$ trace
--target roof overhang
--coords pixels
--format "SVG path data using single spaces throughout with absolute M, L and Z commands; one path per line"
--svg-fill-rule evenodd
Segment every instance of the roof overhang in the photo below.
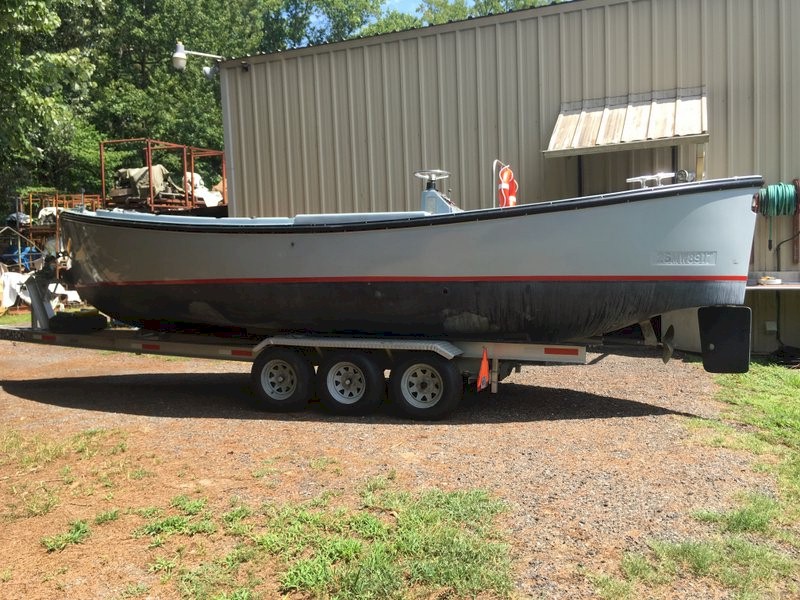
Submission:
M 562 104 L 548 147 L 544 152 L 545 158 L 550 158 L 674 146 L 685 144 L 700 144 L 708 141 L 706 92 L 704 88 L 685 89 L 661 91 L 591 100 Z

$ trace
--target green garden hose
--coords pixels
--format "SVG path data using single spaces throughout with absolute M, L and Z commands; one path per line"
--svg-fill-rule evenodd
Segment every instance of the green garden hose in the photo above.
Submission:
M 769 233 L 768 248 L 772 251 L 772 217 L 778 216 L 793 215 L 798 211 L 798 200 L 797 189 L 795 184 L 779 183 L 762 188 L 759 192 L 759 201 L 758 206 L 760 214 L 770 218 L 769 223 Z

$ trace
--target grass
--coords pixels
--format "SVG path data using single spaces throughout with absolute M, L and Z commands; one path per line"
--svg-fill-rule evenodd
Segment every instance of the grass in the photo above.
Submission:
M 779 492 L 776 498 L 759 491 L 743 491 L 735 508 L 725 511 L 701 509 L 689 516 L 710 526 L 708 537 L 674 542 L 650 540 L 648 552 L 624 553 L 619 571 L 621 576 L 586 573 L 601 598 L 632 598 L 651 595 L 664 595 L 664 588 L 678 579 L 692 578 L 714 582 L 738 598 L 751 598 L 800 595 L 794 576 L 799 568 L 797 562 L 791 558 L 800 548 L 795 529 L 800 513 L 800 371 L 773 365 L 753 363 L 748 374 L 718 376 L 721 389 L 719 397 L 730 406 L 720 421 L 692 419 L 688 423 L 704 444 L 750 453 L 759 458 L 756 469 L 773 473 L 778 480 Z
M 161 538 L 173 535 L 184 535 L 191 536 L 203 534 L 211 534 L 215 532 L 217 528 L 213 521 L 208 518 L 194 519 L 184 515 L 173 515 L 158 519 L 153 520 L 138 528 L 134 531 L 134 535 L 138 537 L 149 536 L 156 538 Z
M 261 462 L 259 466 L 252 471 L 252 476 L 257 479 L 262 479 L 274 475 L 277 471 L 274 465 L 274 460 L 270 459 Z
M 117 508 L 112 510 L 106 511 L 97 515 L 94 520 L 94 524 L 101 525 L 110 522 L 118 520 L 120 516 L 120 512 Z
M 244 521 L 253 514 L 250 508 L 236 500 L 232 508 L 227 512 L 222 515 L 222 520 L 225 526 L 225 529 L 228 534 L 234 536 L 244 536 L 249 535 L 252 530 L 252 526 Z
M 189 516 L 193 516 L 199 514 L 205 507 L 208 501 L 204 498 L 189 499 L 185 494 L 172 499 L 170 506 L 178 509 L 186 515 Z
M 31 316 L 30 312 L 10 313 L 11 312 L 0 315 L 0 326 L 31 326 Z
M 131 584 L 127 585 L 123 590 L 121 594 L 121 598 L 125 599 L 142 597 L 149 591 L 149 587 L 146 583 L 138 582 L 140 583 Z
M 133 598 L 160 594 L 190 598 L 244 599 L 285 594 L 306 597 L 366 598 L 508 596 L 512 588 L 510 550 L 496 523 L 505 506 L 485 492 L 477 490 L 412 492 L 399 488 L 394 472 L 365 480 L 354 494 L 327 490 L 307 501 L 252 506 L 239 496 L 218 507 L 196 493 L 187 493 L 147 506 L 118 509 L 130 487 L 142 488 L 136 480 L 124 432 L 92 429 L 58 439 L 0 429 L 0 462 L 16 483 L 19 516 L 39 517 L 60 507 L 59 494 L 71 508 L 84 506 L 88 514 L 69 523 L 67 530 L 40 538 L 40 545 L 49 553 L 68 551 L 73 544 L 107 545 L 109 533 L 127 525 L 143 556 L 138 568 L 149 573 L 149 580 L 121 582 L 115 597 Z M 339 474 L 341 466 L 336 459 L 322 457 L 309 460 L 308 471 L 326 477 Z M 278 472 L 273 461 L 264 461 L 253 476 L 272 477 Z M 153 460 L 153 475 L 159 482 L 158 461 Z M 9 580 L 15 574 L 8 570 L 2 577 Z
M 434 489 L 415 494 L 398 488 L 391 473 L 389 478 L 371 478 L 362 485 L 356 504 L 334 505 L 333 500 L 342 497 L 328 493 L 304 502 L 270 503 L 254 508 L 235 496 L 223 510 L 210 506 L 204 497 L 175 496 L 166 508 L 152 507 L 130 510 L 127 514 L 147 520 L 133 531 L 133 538 L 149 537 L 150 542 L 145 552 L 153 552 L 144 568 L 160 577 L 161 585 L 174 585 L 181 597 L 196 599 L 245 599 L 271 597 L 276 593 L 302 597 L 357 598 L 454 597 L 508 597 L 512 588 L 510 550 L 495 522 L 505 508 L 502 503 L 480 490 L 446 492 Z M 192 536 L 200 532 L 206 534 L 206 541 L 185 546 L 181 536 Z M 214 549 L 227 546 L 225 553 L 215 554 Z M 219 541 L 233 538 L 233 547 Z
M 383 481 L 372 480 L 362 490 L 362 509 L 356 512 L 327 507 L 313 508 L 303 505 L 266 506 L 267 532 L 256 537 L 257 544 L 269 554 L 281 558 L 286 566 L 280 578 L 281 592 L 295 592 L 316 597 L 368 598 L 402 597 L 408 589 L 447 590 L 458 596 L 470 596 L 487 591 L 502 596 L 511 591 L 509 548 L 495 531 L 495 518 L 505 507 L 482 491 L 450 492 L 431 490 L 417 494 L 392 489 Z
M 731 375 L 718 378 L 723 390 L 720 398 L 732 407 L 726 417 L 735 422 L 749 427 L 754 430 L 753 435 L 777 458 L 778 466 L 777 472 L 785 499 L 797 516 L 800 505 L 800 401 L 800 371 L 773 365 L 753 363 L 749 374 Z
M 780 510 L 780 505 L 776 500 L 761 494 L 749 494 L 745 500 L 744 505 L 737 509 L 726 512 L 721 512 L 704 510 L 696 512 L 693 516 L 698 520 L 719 525 L 724 532 L 731 533 L 760 532 L 765 534 Z
M 64 550 L 67 546 L 82 543 L 90 534 L 90 530 L 86 521 L 79 520 L 71 523 L 67 532 L 43 538 L 41 542 L 48 552 Z
M 627 600 L 633 597 L 634 591 L 634 587 L 632 583 L 615 577 L 604 574 L 598 574 L 586 573 L 585 575 L 594 586 L 599 598 L 606 600 Z
M 63 456 L 67 451 L 67 443 L 49 440 L 39 435 L 27 437 L 16 431 L 6 431 L 0 432 L 0 465 L 13 464 L 24 470 L 36 470 Z
M 135 480 L 141 480 L 150 477 L 154 477 L 155 473 L 151 471 L 147 470 L 143 468 L 137 468 L 132 470 L 129 474 L 130 479 Z
M 163 556 L 157 557 L 153 563 L 149 564 L 147 570 L 152 573 L 160 573 L 166 577 L 169 578 L 178 567 L 180 558 L 177 554 L 175 558 L 169 559 Z
M 15 484 L 10 487 L 10 491 L 15 501 L 8 504 L 9 512 L 3 516 L 11 520 L 43 516 L 49 513 L 60 504 L 58 492 L 52 487 L 42 482 L 37 482 L 34 486 L 24 482 L 19 484 Z
M 0 465 L 11 464 L 28 471 L 38 470 L 58 459 L 72 454 L 83 459 L 90 459 L 100 453 L 107 455 L 118 454 L 127 434 L 117 430 L 87 430 L 69 437 L 66 441 L 48 439 L 40 435 L 23 436 L 20 432 L 11 430 L 0 430 Z M 63 473 L 69 475 L 69 469 Z
M 310 468 L 317 471 L 324 471 L 330 468 L 337 474 L 340 474 L 340 469 L 336 465 L 338 464 L 338 460 L 331 457 L 322 456 L 309 460 L 309 466 Z

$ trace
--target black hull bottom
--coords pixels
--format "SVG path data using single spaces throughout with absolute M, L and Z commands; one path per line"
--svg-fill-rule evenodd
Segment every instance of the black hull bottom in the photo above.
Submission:
M 548 282 L 493 282 L 243 283 L 172 285 L 77 286 L 83 298 L 103 312 L 123 322 L 151 329 L 180 330 L 211 327 L 244 329 L 253 334 L 286 332 L 439 337 L 454 339 L 506 340 L 557 342 L 609 332 L 671 310 L 717 304 L 742 304 L 745 282 L 716 281 Z

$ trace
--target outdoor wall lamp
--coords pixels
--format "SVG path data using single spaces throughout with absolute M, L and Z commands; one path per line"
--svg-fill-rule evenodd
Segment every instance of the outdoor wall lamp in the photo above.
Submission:
M 182 42 L 177 41 L 175 50 L 172 56 L 172 67 L 179 71 L 184 71 L 186 67 L 188 55 L 194 55 L 213 59 L 217 61 L 224 60 L 224 57 L 212 54 L 186 50 Z M 204 67 L 203 70 L 204 74 L 208 77 L 213 76 L 216 72 L 217 68 L 216 65 L 213 67 Z

